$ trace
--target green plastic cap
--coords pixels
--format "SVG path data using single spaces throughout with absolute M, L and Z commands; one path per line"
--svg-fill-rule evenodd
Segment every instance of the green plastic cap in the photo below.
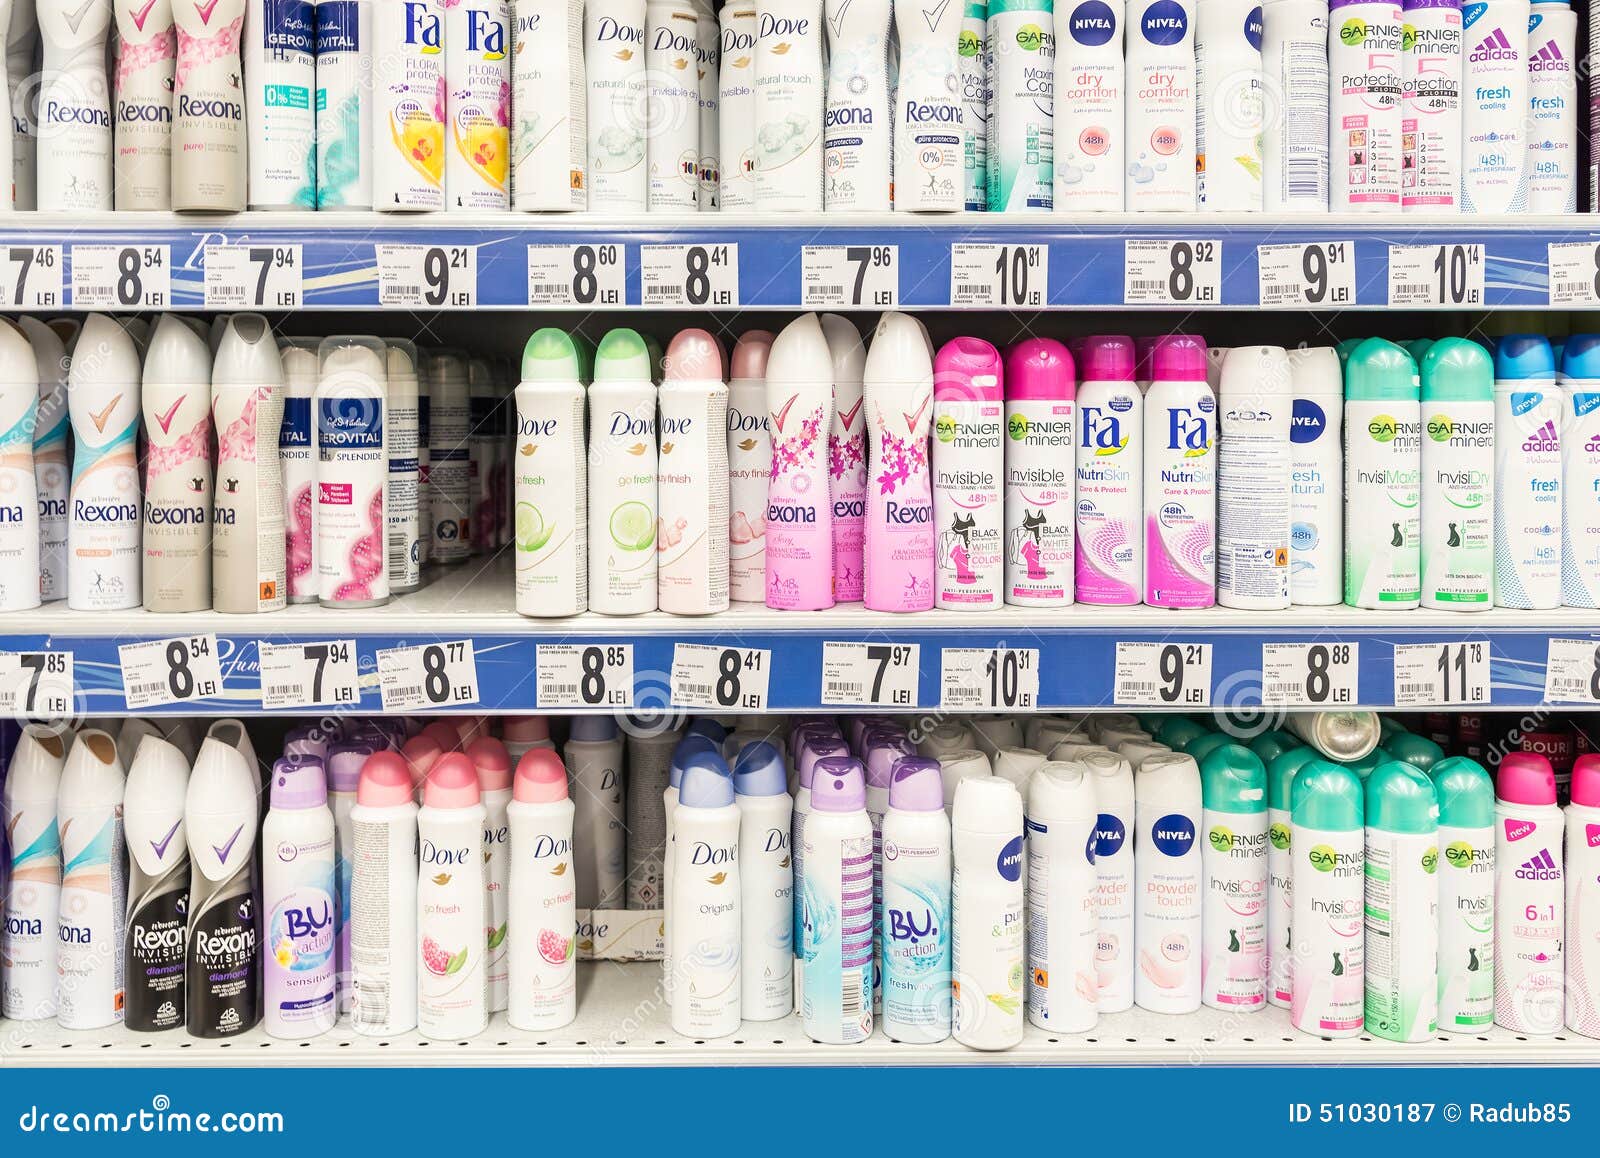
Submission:
M 1301 741 L 1296 737 L 1277 729 L 1273 729 L 1259 735 L 1252 740 L 1248 746 L 1253 753 L 1266 764 L 1270 765 L 1271 761 L 1284 752 L 1302 745 Z
M 609 331 L 600 342 L 596 353 L 594 376 L 596 381 L 653 381 L 651 355 L 644 339 L 634 330 L 627 328 L 617 328 Z
M 1369 827 L 1389 832 L 1416 835 L 1427 835 L 1437 832 L 1439 812 L 1432 780 L 1418 767 L 1402 760 L 1390 760 L 1374 770 L 1365 783 L 1366 820 Z
M 1420 399 L 1416 365 L 1406 351 L 1399 346 L 1380 338 L 1368 338 L 1350 352 L 1346 368 L 1346 387 L 1345 396 L 1347 401 L 1382 401 L 1415 402 Z
M 1407 762 L 1427 773 L 1438 762 L 1444 758 L 1444 751 L 1437 743 L 1425 737 L 1407 733 L 1401 733 L 1384 739 L 1383 748 L 1396 760 Z
M 1424 338 L 1404 340 L 1400 344 L 1410 354 L 1414 361 L 1420 368 L 1428 351 L 1434 343 L 1434 339 Z
M 1437 761 L 1428 771 L 1433 780 L 1439 813 L 1439 823 L 1444 826 L 1463 828 L 1489 828 L 1495 824 L 1495 793 L 1492 779 L 1482 765 L 1470 758 L 1458 756 Z
M 1320 759 L 1312 759 L 1294 777 L 1291 795 L 1293 827 L 1336 832 L 1358 832 L 1364 828 L 1363 790 L 1361 781 L 1346 767 Z
M 1209 729 L 1187 717 L 1179 716 L 1168 716 L 1153 734 L 1157 740 L 1176 750 L 1181 750 L 1192 740 L 1209 733 Z
M 1421 361 L 1421 397 L 1423 402 L 1492 402 L 1494 397 L 1495 365 L 1486 350 L 1475 342 L 1466 339 L 1451 337 L 1434 342 Z
M 1230 737 L 1220 732 L 1209 732 L 1194 738 L 1183 745 L 1182 751 L 1194 758 L 1197 763 L 1203 761 L 1207 755 L 1219 747 L 1231 743 Z
M 1261 759 L 1244 746 L 1226 742 L 1212 750 L 1200 763 L 1203 805 L 1208 810 L 1221 812 L 1259 814 L 1267 809 L 1267 773 Z
M 523 381 L 571 381 L 580 379 L 581 363 L 577 346 L 565 331 L 551 327 L 538 329 L 528 340 L 523 351 L 521 373 Z
M 1304 745 L 1282 752 L 1271 760 L 1268 767 L 1269 795 L 1269 808 L 1281 811 L 1289 811 L 1291 807 L 1291 787 L 1297 773 L 1308 763 L 1321 758 L 1316 750 L 1309 746 Z

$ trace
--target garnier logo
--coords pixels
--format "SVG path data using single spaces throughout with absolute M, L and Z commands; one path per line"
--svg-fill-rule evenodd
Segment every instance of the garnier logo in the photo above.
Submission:
M 940 415 L 935 424 L 935 435 L 940 442 L 948 443 L 954 440 L 957 432 L 957 424 L 955 418 L 950 415 Z
M 1408 23 L 1403 25 L 1402 32 L 1402 51 L 1407 52 L 1411 52 L 1417 38 L 1417 32 L 1416 27 Z
M 1014 414 L 1009 417 L 1007 428 L 1010 439 L 1014 441 L 1020 441 L 1026 438 L 1028 431 L 1028 418 L 1021 414 Z
M 1332 871 L 1337 865 L 1338 857 L 1334 849 L 1326 844 L 1320 844 L 1308 851 L 1308 859 L 1313 868 L 1324 873 Z
M 1478 852 L 1468 841 L 1454 841 L 1444 849 L 1444 858 L 1451 866 L 1459 868 L 1470 868 L 1475 862 L 1483 859 L 1483 853 Z
M 963 30 L 960 34 L 958 41 L 958 54 L 964 58 L 976 58 L 979 54 L 981 47 L 981 42 L 976 33 L 968 30 Z
M 1234 835 L 1228 827 L 1219 825 L 1209 829 L 1208 839 L 1213 849 L 1219 852 L 1230 851 L 1233 845 Z
M 1421 866 L 1426 874 L 1432 875 L 1437 871 L 1438 851 L 1437 847 L 1430 847 L 1423 854 L 1421 858 Z
M 1025 51 L 1034 52 L 1038 51 L 1041 46 L 1043 38 L 1043 33 L 1039 26 L 1031 22 L 1020 27 L 1016 34 L 1016 44 Z
M 1269 838 L 1273 847 L 1279 851 L 1287 851 L 1291 844 L 1291 831 L 1289 826 L 1279 823 L 1270 825 Z
M 1351 18 L 1340 27 L 1339 34 L 1341 42 L 1347 46 L 1354 46 L 1359 45 L 1366 39 L 1368 28 L 1366 22 L 1358 18 Z
M 1369 421 L 1367 429 L 1370 437 L 1375 441 L 1381 443 L 1387 443 L 1393 440 L 1398 433 L 1399 425 L 1393 417 L 1386 414 L 1380 414 Z
M 1441 443 L 1449 441 L 1455 428 L 1451 419 L 1445 415 L 1436 415 L 1427 420 L 1426 428 L 1428 435 L 1433 441 Z M 1387 441 L 1386 438 L 1379 441 Z

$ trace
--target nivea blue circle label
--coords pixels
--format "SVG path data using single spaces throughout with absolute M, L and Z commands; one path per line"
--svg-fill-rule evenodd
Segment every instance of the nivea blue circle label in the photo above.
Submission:
M 1116 854 L 1122 847 L 1126 837 L 1125 829 L 1120 819 L 1114 815 L 1102 813 L 1098 816 L 1094 834 L 1096 857 L 1108 857 Z
M 1293 401 L 1291 421 L 1291 441 L 1297 443 L 1308 443 L 1316 441 L 1326 427 L 1326 414 L 1320 405 L 1309 399 L 1297 398 Z
M 1015 882 L 1020 879 L 1023 863 L 1023 835 L 1019 834 L 1005 845 L 997 859 L 996 866 L 998 872 L 1006 881 Z
M 1141 33 L 1150 44 L 1168 46 L 1181 42 L 1187 34 L 1190 17 L 1184 6 L 1176 0 L 1156 0 L 1144 10 L 1140 23 Z
M 1167 856 L 1179 857 L 1188 853 L 1193 846 L 1195 838 L 1195 825 L 1190 818 L 1181 814 L 1169 814 L 1159 818 L 1152 827 L 1152 840 L 1158 850 Z
M 1069 34 L 1077 44 L 1093 47 L 1106 44 L 1117 32 L 1116 16 L 1110 6 L 1101 0 L 1086 0 L 1071 11 L 1069 27 Z
M 1261 6 L 1256 6 L 1246 17 L 1243 30 L 1246 40 L 1254 50 L 1260 51 L 1263 32 L 1263 18 Z

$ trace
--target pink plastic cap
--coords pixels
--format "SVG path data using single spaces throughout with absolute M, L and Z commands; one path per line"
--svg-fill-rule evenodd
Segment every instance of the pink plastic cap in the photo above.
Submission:
M 722 350 L 715 338 L 704 329 L 686 329 L 674 336 L 668 346 L 663 359 L 663 380 L 668 381 L 720 381 L 724 379 Z
M 484 736 L 473 741 L 466 750 L 466 755 L 476 768 L 481 790 L 485 792 L 505 790 L 512 787 L 512 767 L 508 751 L 501 741 L 492 737 Z
M 1003 365 L 999 352 L 993 345 L 983 339 L 971 337 L 957 337 L 944 344 L 937 353 L 934 364 L 934 397 L 936 401 L 1001 401 L 1003 394 L 1001 380 Z
M 1081 368 L 1080 381 L 1130 382 L 1134 380 L 1135 354 L 1133 340 L 1120 334 L 1085 337 L 1079 363 Z
M 1497 798 L 1508 803 L 1536 806 L 1553 805 L 1557 800 L 1554 772 L 1549 760 L 1543 756 L 1531 753 L 1513 752 L 1503 756 L 1498 769 L 1496 792 Z
M 1582 807 L 1600 808 L 1600 755 L 1587 754 L 1578 758 L 1573 767 L 1571 782 L 1571 802 Z
M 471 807 L 480 803 L 481 798 L 477 772 L 471 760 L 461 753 L 450 752 L 444 755 L 430 772 L 425 783 L 423 803 L 430 808 L 455 809 Z
M 504 720 L 502 733 L 506 743 L 531 744 L 549 740 L 549 725 L 546 717 L 529 715 L 508 717 Z
M 560 757 L 551 749 L 538 748 L 527 751 L 518 762 L 512 796 L 517 802 L 538 804 L 557 802 L 568 798 L 567 772 Z
M 431 770 L 445 752 L 435 740 L 425 732 L 406 741 L 400 753 L 410 770 L 411 779 L 414 787 L 421 785 Z
M 733 349 L 731 377 L 737 379 L 764 379 L 766 375 L 766 366 L 774 336 L 771 332 L 763 330 L 752 330 L 740 336 Z
M 1202 339 L 1190 335 L 1176 334 L 1156 338 L 1150 354 L 1150 380 L 1155 381 L 1194 381 L 1203 382 L 1207 380 L 1207 363 L 1206 346 Z
M 431 722 L 423 729 L 422 736 L 431 738 L 438 746 L 442 752 L 451 752 L 459 749 L 461 741 L 461 735 L 454 725 L 443 720 L 436 720 Z
M 385 750 L 368 757 L 361 769 L 357 792 L 357 803 L 365 807 L 386 808 L 412 803 L 413 798 L 413 786 L 410 768 L 405 758 L 397 753 Z
M 1075 397 L 1074 360 L 1067 347 L 1058 341 L 1045 338 L 1029 338 L 1010 347 L 1005 356 L 1005 394 L 1009 401 L 1069 401 Z

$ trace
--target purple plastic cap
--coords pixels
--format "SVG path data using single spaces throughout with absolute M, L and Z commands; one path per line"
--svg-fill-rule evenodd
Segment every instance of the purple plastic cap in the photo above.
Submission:
M 944 344 L 937 353 L 934 363 L 934 398 L 936 402 L 999 401 L 1003 398 L 1002 382 L 1003 364 L 999 351 L 989 342 L 976 337 L 957 337 Z
M 862 747 L 866 736 L 869 730 L 875 727 L 888 726 L 893 725 L 892 716 L 868 714 L 859 716 L 851 716 L 848 725 L 848 737 L 851 748 L 858 750 Z
M 709 718 L 701 717 L 692 721 L 686 728 L 686 735 L 701 735 L 712 741 L 719 746 L 726 737 L 727 729 L 717 721 Z
M 1570 786 L 1570 797 L 1573 804 L 1589 808 L 1600 808 L 1600 755 L 1587 754 L 1578 758 L 1573 768 Z
M 1075 398 L 1075 368 L 1073 356 L 1065 345 L 1053 339 L 1043 338 L 1028 338 L 1010 347 L 1006 353 L 1004 374 L 1006 399 L 1014 401 L 1063 401 Z
M 808 737 L 827 738 L 842 738 L 842 733 L 832 721 L 816 720 L 807 720 L 792 728 L 789 737 L 789 748 L 791 759 L 797 762 L 804 742 Z
M 811 785 L 813 811 L 840 813 L 858 811 L 865 808 L 865 787 L 863 766 L 860 761 L 850 757 L 830 757 L 817 761 Z
M 1134 382 L 1135 354 L 1132 338 L 1120 335 L 1100 335 L 1085 338 L 1079 362 L 1081 368 L 1080 381 Z
M 909 754 L 891 738 L 875 738 L 868 746 L 865 754 L 866 784 L 872 788 L 886 790 L 890 788 L 895 768 Z
M 691 756 L 684 767 L 679 793 L 679 806 L 691 808 L 716 808 L 735 803 L 734 785 L 726 763 L 716 752 L 703 752 Z
M 325 758 L 330 740 L 329 735 L 313 725 L 293 729 L 286 734 L 284 744 L 284 755 L 315 755 L 320 759 Z
M 733 781 L 736 793 L 741 796 L 776 796 L 787 794 L 786 771 L 782 755 L 774 745 L 764 741 L 758 741 L 746 745 L 739 754 L 734 766 Z
M 796 762 L 799 786 L 808 789 L 812 787 L 814 770 L 819 761 L 826 758 L 849 758 L 850 750 L 842 739 L 821 738 L 809 739 L 803 744 L 799 758 Z
M 383 746 L 360 741 L 348 741 L 330 746 L 327 759 L 328 789 L 336 793 L 354 793 L 358 787 L 360 770 L 366 759 Z
M 939 761 L 918 756 L 902 757 L 895 763 L 889 790 L 889 806 L 897 811 L 934 812 L 943 810 L 943 789 L 941 765 Z
M 696 733 L 687 735 L 675 745 L 669 762 L 669 786 L 681 789 L 681 783 L 687 763 L 695 756 L 708 753 L 720 756 L 720 747 L 704 735 Z
M 1533 806 L 1554 805 L 1557 801 L 1554 771 L 1548 759 L 1538 754 L 1513 751 L 1502 757 L 1497 774 L 1496 795 L 1499 800 L 1509 803 Z
M 322 760 L 313 757 L 284 757 L 274 762 L 270 798 L 271 809 L 300 810 L 325 807 L 327 803 L 327 784 Z
M 1207 355 L 1204 340 L 1190 335 L 1176 334 L 1156 338 L 1150 357 L 1150 381 L 1164 381 L 1205 382 L 1207 378 Z

